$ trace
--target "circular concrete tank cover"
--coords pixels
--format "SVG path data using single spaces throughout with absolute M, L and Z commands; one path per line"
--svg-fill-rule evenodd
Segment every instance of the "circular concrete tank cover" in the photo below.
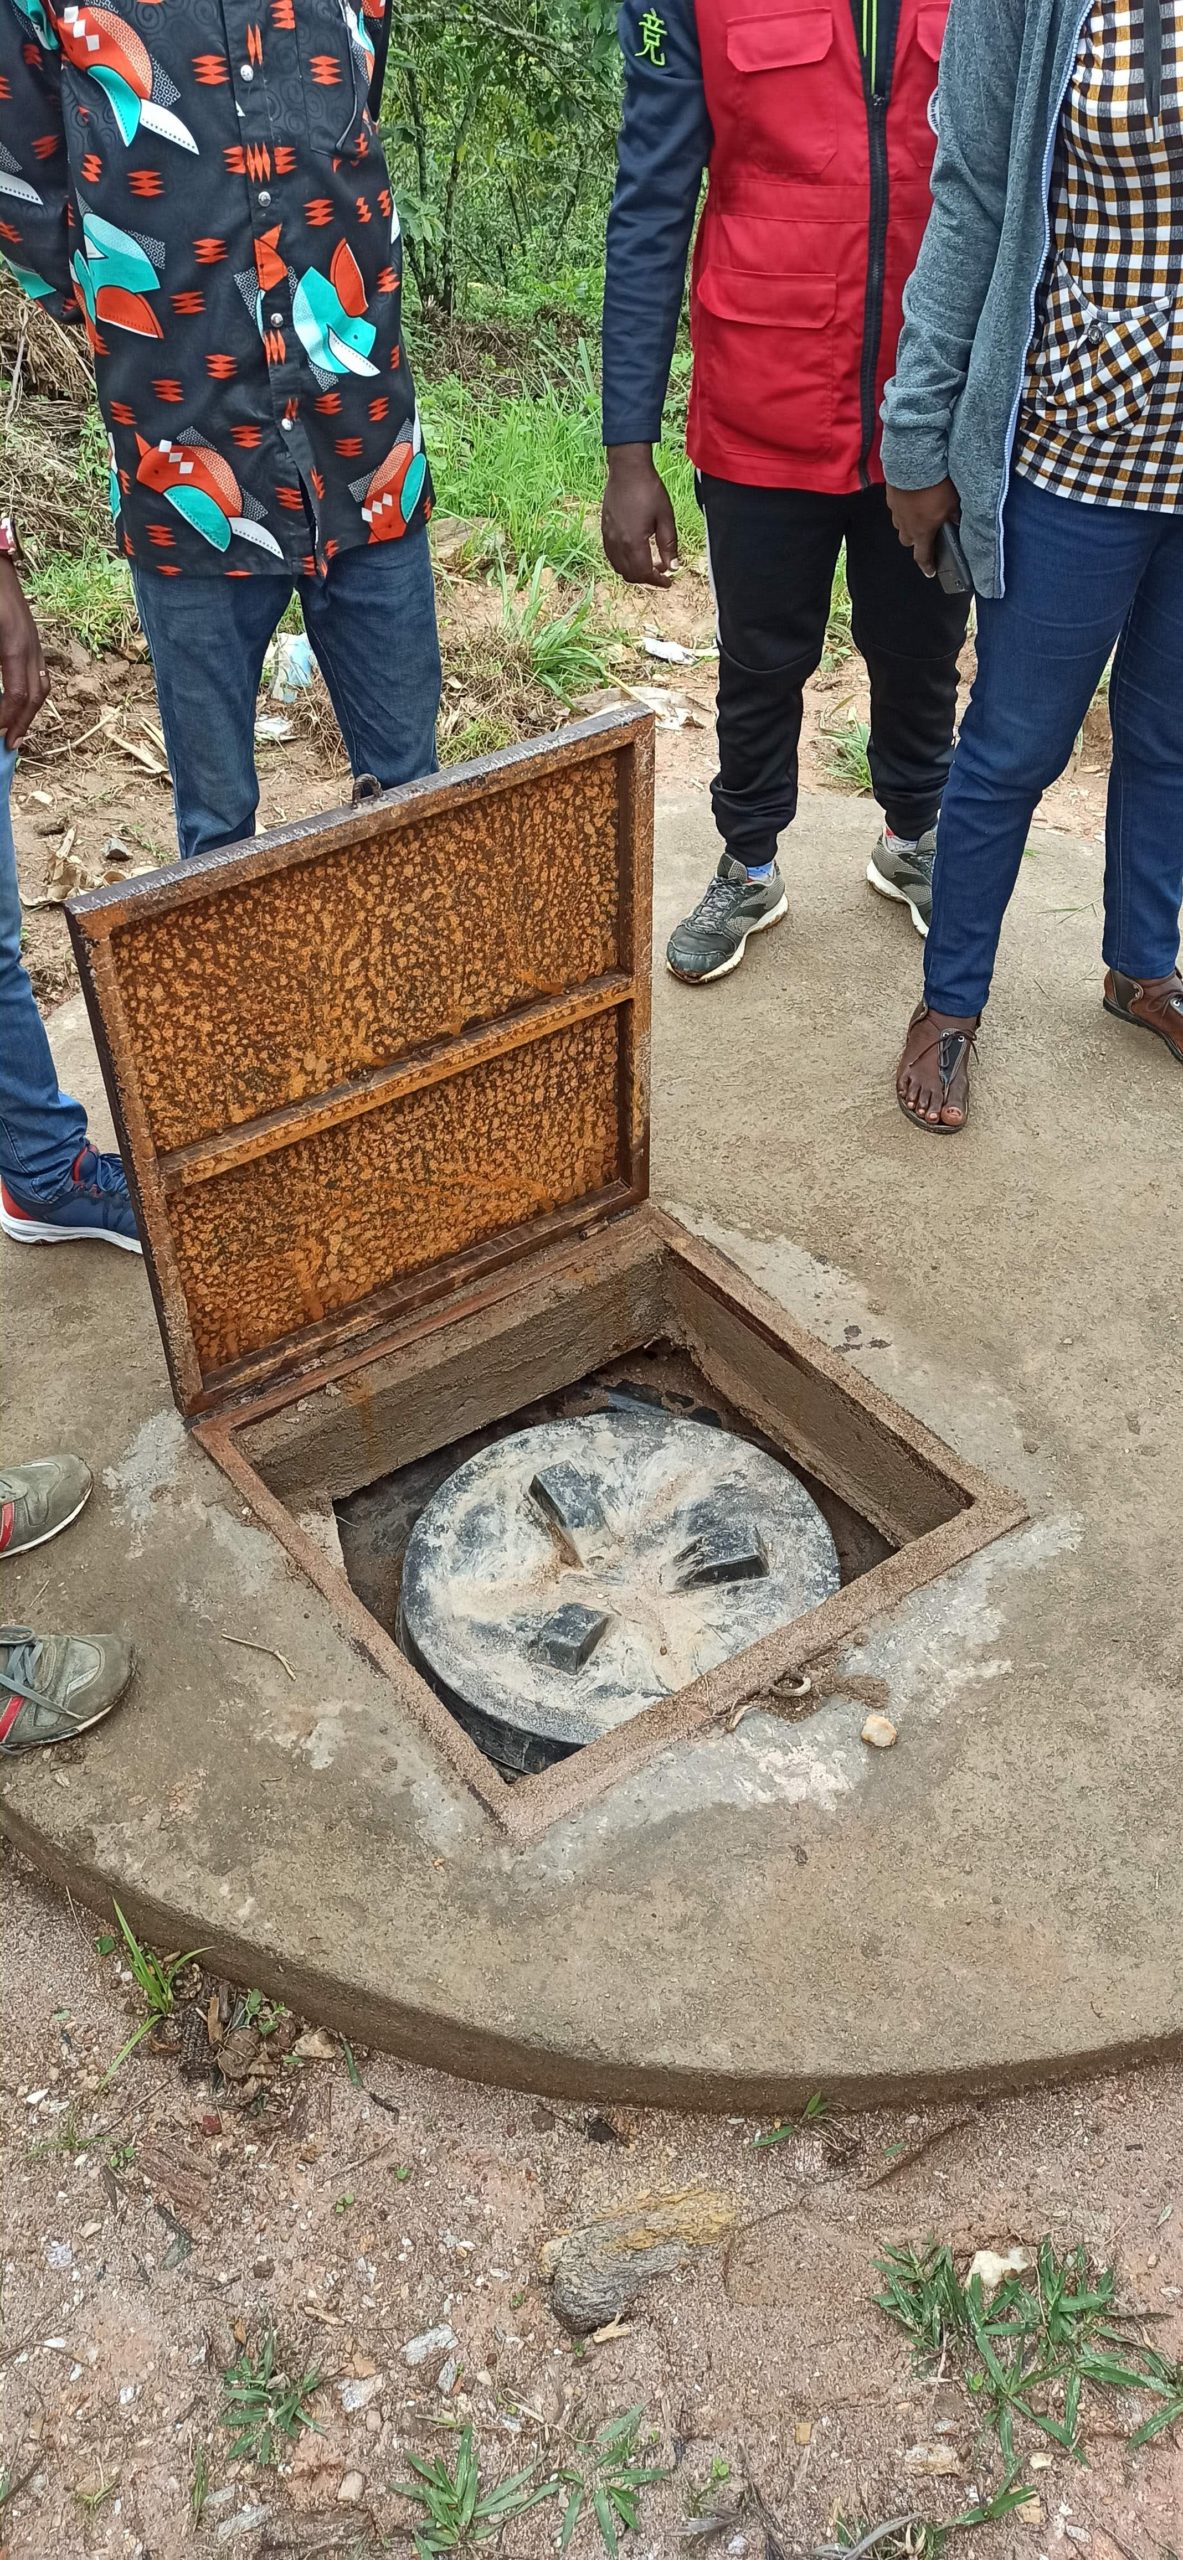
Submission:
M 493 1756 L 514 1768 L 535 1769 L 586 1744 L 819 1604 L 840 1585 L 836 1550 L 823 1514 L 787 1466 L 728 1432 L 662 1414 L 607 1413 L 542 1425 L 488 1445 L 447 1480 L 421 1514 L 406 1550 L 399 1633 L 414 1662 Z

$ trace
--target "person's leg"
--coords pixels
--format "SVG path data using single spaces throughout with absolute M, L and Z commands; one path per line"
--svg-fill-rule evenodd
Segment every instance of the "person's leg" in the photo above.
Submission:
M 823 654 L 834 573 L 842 539 L 843 500 L 804 491 L 752 488 L 701 474 L 698 485 L 705 516 L 719 639 L 717 715 L 719 769 L 712 786 L 712 806 L 725 850 L 701 901 L 674 931 L 666 951 L 670 972 L 687 983 L 702 984 L 728 973 L 742 961 L 748 938 L 782 920 L 789 904 L 777 863 L 777 837 L 795 815 L 803 688 Z
M 401 539 L 353 548 L 334 559 L 324 579 L 303 579 L 299 585 L 307 633 L 330 693 L 354 775 L 373 774 L 386 789 L 436 771 L 436 734 L 441 678 L 433 573 L 425 527 Z
M 1158 537 L 1119 643 L 1109 688 L 1113 752 L 1108 804 L 1103 957 L 1108 967 L 1136 980 L 1154 981 L 1174 976 L 1179 952 L 1179 913 L 1183 889 L 1183 689 L 1183 519 L 1157 518 Z
M 87 1144 L 86 1118 L 81 1104 L 60 1090 L 44 1025 L 21 957 L 22 915 L 10 814 L 10 791 L 15 759 L 0 739 L 0 1175 L 24 1203 L 49 1204 L 70 1188 L 75 1163 Z
M 1003 917 L 1016 883 L 1032 817 L 1041 795 L 1064 769 L 1093 694 L 1133 601 L 1156 535 L 1154 518 L 1056 497 L 1016 476 L 1007 503 L 1005 526 L 1005 596 L 978 604 L 977 673 L 941 809 L 931 925 L 925 953 L 925 1014 L 912 1025 L 896 1087 L 906 1111 L 932 1126 L 960 1127 L 965 1107 L 943 1093 L 935 1044 L 945 1031 L 974 1027 L 987 1002 Z
M 866 664 L 870 680 L 871 714 L 868 754 L 873 790 L 885 817 L 884 835 L 868 869 L 868 880 L 880 893 L 909 905 L 918 930 L 926 933 L 931 915 L 934 830 L 952 759 L 960 656 L 967 628 L 970 598 L 948 596 L 938 582 L 924 577 L 894 531 L 883 486 L 874 486 L 851 500 L 846 532 L 852 637 Z
M 173 782 L 178 840 L 182 859 L 209 852 L 253 835 L 258 799 L 254 736 L 257 697 L 265 653 L 292 593 L 294 581 L 283 573 L 231 578 L 219 574 L 166 577 L 151 571 L 134 571 L 133 580 L 138 613 L 151 651 L 161 723 Z
M 758 489 L 703 476 L 700 484 L 718 621 L 719 663 L 717 722 L 720 768 L 711 788 L 715 821 L 729 854 L 750 869 L 771 864 L 776 859 L 777 836 L 795 817 L 803 687 L 823 655 L 835 568 L 841 547 L 845 501 L 822 494 L 788 489 Z

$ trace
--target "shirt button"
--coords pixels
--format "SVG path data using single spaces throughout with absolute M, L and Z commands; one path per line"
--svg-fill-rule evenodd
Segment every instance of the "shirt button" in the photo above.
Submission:
M 257 200 L 260 206 L 265 208 L 269 206 L 272 200 L 271 195 L 269 190 L 261 190 Z
M 271 326 L 278 328 L 283 326 L 283 314 L 280 312 L 274 312 L 271 316 Z
M 253 82 L 254 72 L 253 68 L 249 63 L 245 63 L 240 66 L 239 78 L 244 82 Z
M 281 427 L 284 432 L 290 432 L 293 424 L 292 420 L 285 417 L 281 422 Z

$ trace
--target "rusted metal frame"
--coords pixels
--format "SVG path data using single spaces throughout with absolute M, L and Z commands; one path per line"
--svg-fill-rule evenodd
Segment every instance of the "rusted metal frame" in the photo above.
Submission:
M 69 918 L 71 938 L 140 1233 L 149 1248 L 144 1255 L 175 1399 L 183 1414 L 195 1410 L 204 1381 L 190 1322 L 186 1296 L 175 1254 L 158 1158 L 140 1091 L 135 1056 L 113 954 L 108 941 L 90 942 Z
M 1029 1516 L 1021 1500 L 964 1462 L 912 1415 L 872 1388 L 715 1253 L 650 1206 L 637 1213 L 656 1249 L 716 1291 L 728 1308 L 779 1350 L 815 1369 L 845 1399 L 862 1408 L 876 1431 L 901 1438 L 962 1501 L 950 1518 L 897 1551 L 804 1616 L 549 1770 L 512 1788 L 504 1784 L 336 1569 L 266 1486 L 238 1443 L 238 1432 L 316 1388 L 307 1377 L 196 1427 L 196 1435 L 259 1518 L 330 1602 L 344 1627 L 393 1681 L 401 1703 L 515 1845 L 528 1845 L 558 1820 L 578 1814 L 624 1779 L 648 1767 L 662 1751 L 725 1731 L 737 1712 L 834 1650 L 861 1627 L 1013 1529 Z M 391 1354 L 389 1338 L 348 1365 Z M 437 1307 L 427 1322 L 432 1331 L 448 1320 Z M 514 1292 L 508 1288 L 496 1297 L 508 1305 Z
M 518 1268 L 559 1240 L 586 1236 L 640 1205 L 640 1196 L 623 1180 L 592 1197 L 586 1196 L 451 1256 L 404 1280 L 393 1282 L 337 1314 L 205 1375 L 194 1401 L 182 1408 L 186 1418 L 223 1409 L 225 1403 L 270 1378 L 286 1375 L 288 1384 L 281 1400 L 311 1392 L 325 1375 L 321 1356 L 360 1336 L 373 1337 L 378 1349 L 387 1347 L 387 1329 L 392 1321 L 442 1299 L 441 1318 L 446 1321 L 455 1310 L 455 1298 L 471 1284 L 503 1268 Z
M 639 706 L 603 712 L 566 728 L 546 740 L 514 745 L 471 763 L 397 787 L 355 807 L 342 809 L 336 825 L 320 815 L 129 881 L 101 887 L 70 903 L 71 929 L 91 944 L 110 937 L 120 929 L 207 900 L 222 871 L 233 871 L 233 886 L 247 886 L 280 870 L 319 859 L 343 849 L 358 850 L 392 830 L 418 824 L 425 813 L 431 816 L 465 808 L 471 801 L 576 763 L 600 760 L 608 753 L 626 758 L 653 728 L 653 715 Z
M 441 1082 L 450 1082 L 519 1048 L 535 1044 L 573 1026 L 614 1011 L 626 1014 L 634 999 L 633 979 L 619 968 L 562 996 L 541 1000 L 504 1019 L 438 1040 L 411 1056 L 301 1102 L 284 1105 L 257 1119 L 161 1153 L 159 1162 L 165 1189 L 171 1193 L 201 1183 L 311 1138 Z M 627 1175 L 626 1132 L 622 1124 L 622 1176 Z
M 633 1007 L 623 1015 L 619 1067 L 620 1121 L 630 1152 L 632 1186 L 640 1194 L 648 1193 L 650 1137 L 650 1046 L 652 995 L 652 900 L 655 734 L 650 722 L 621 757 L 618 797 L 619 952 L 629 955 L 634 983 Z

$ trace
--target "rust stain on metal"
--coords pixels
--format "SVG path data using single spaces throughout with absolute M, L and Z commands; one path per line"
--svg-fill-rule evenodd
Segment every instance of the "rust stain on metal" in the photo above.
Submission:
M 243 1378 L 280 1373 L 371 1322 L 383 1307 L 544 1243 L 580 1218 L 610 1215 L 644 1195 L 647 1153 L 652 719 L 630 709 L 237 848 L 71 902 L 70 926 L 138 1207 L 176 1398 L 185 1413 L 211 1408 Z
M 299 1133 L 285 1149 L 187 1190 L 171 1199 L 170 1218 L 179 1272 L 203 1369 L 221 1370 L 266 1344 L 315 1324 L 398 1278 L 415 1274 L 507 1228 L 519 1228 L 566 1202 L 595 1200 L 617 1175 L 620 1149 L 618 1097 L 619 1037 L 614 1015 L 566 1030 L 311 1137 Z

